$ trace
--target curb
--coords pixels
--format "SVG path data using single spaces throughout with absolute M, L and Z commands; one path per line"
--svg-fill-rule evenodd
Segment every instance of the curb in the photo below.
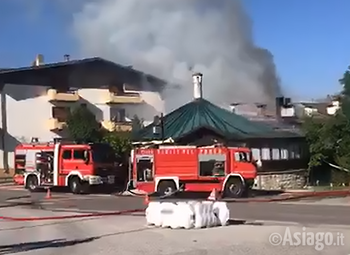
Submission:
M 334 197 L 340 197 L 349 196 L 350 194 L 350 190 L 340 190 L 336 191 L 311 191 L 287 193 L 283 193 L 280 197 L 262 198 L 261 199 L 257 198 L 235 199 L 224 199 L 221 201 L 230 202 L 239 202 L 243 203 L 252 202 L 278 202 L 291 200 L 295 200 L 304 198 L 321 197 L 319 198 Z

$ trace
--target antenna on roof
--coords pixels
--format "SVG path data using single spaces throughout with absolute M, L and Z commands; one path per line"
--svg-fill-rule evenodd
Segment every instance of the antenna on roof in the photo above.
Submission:
M 70 55 L 69 54 L 65 54 L 64 57 L 64 61 L 68 62 L 69 60 L 70 62 Z

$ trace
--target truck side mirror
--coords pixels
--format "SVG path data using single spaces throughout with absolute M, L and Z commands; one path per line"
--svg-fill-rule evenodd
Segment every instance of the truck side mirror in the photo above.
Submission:
M 89 158 L 89 151 L 85 150 L 84 153 L 84 161 L 87 165 L 88 164 L 90 159 Z
M 261 168 L 262 167 L 262 163 L 261 159 L 259 159 L 255 161 L 258 168 Z

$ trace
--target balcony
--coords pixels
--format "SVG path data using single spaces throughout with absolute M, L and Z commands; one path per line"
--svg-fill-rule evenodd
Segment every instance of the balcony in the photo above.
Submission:
M 140 95 L 135 93 L 136 94 L 122 94 L 120 95 L 114 92 L 107 91 L 104 98 L 104 102 L 108 104 L 139 104 L 143 103 L 143 101 Z
M 47 92 L 48 100 L 51 102 L 57 101 L 64 102 L 75 102 L 79 101 L 79 96 L 78 91 L 70 91 L 63 93 L 65 92 L 57 92 L 57 90 L 53 89 L 49 89 Z
M 112 131 L 129 132 L 132 130 L 132 123 L 128 122 L 118 122 L 108 121 L 104 121 L 101 123 L 103 127 L 107 130 L 112 132 Z
M 143 103 L 143 101 L 141 97 L 140 92 L 135 90 L 131 90 L 127 88 L 127 84 L 123 84 L 122 90 L 120 87 L 112 86 L 110 86 L 108 90 L 105 90 L 104 97 L 104 102 L 108 104 L 139 104 Z
M 55 118 L 50 118 L 47 123 L 47 125 L 50 131 L 59 130 L 63 130 L 66 125 L 66 123 L 64 122 L 62 122 Z

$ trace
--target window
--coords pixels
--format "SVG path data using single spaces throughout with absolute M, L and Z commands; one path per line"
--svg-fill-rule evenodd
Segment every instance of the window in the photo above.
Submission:
M 126 113 L 125 109 L 121 108 L 116 108 L 110 107 L 110 116 L 112 121 L 119 122 L 124 122 L 126 121 L 125 116 L 126 118 Z
M 62 156 L 63 159 L 71 159 L 72 157 L 72 151 L 70 150 L 64 150 Z
M 301 145 L 300 147 L 297 143 L 294 148 L 295 148 L 295 157 L 298 159 L 302 158 L 301 157 Z
M 297 144 L 293 144 L 295 145 L 291 145 L 290 148 L 290 158 L 293 159 L 299 159 L 300 157 L 300 146 Z
M 84 160 L 85 156 L 84 158 L 85 150 L 74 150 L 73 154 L 73 158 L 76 160 Z
M 68 107 L 59 107 L 56 106 L 52 107 L 52 118 L 54 118 L 58 120 L 60 122 L 65 122 L 67 119 L 70 113 L 70 108 Z
M 250 162 L 250 157 L 249 153 L 245 152 L 241 152 L 243 151 L 239 152 L 235 152 L 235 160 L 238 162 Z
M 199 167 L 199 172 L 200 176 L 221 176 L 225 175 L 225 169 L 226 155 L 224 154 L 200 154 L 198 155 Z
M 282 148 L 281 151 L 281 159 L 286 160 L 289 158 L 289 152 L 287 148 Z
M 137 159 L 136 167 L 137 175 L 137 181 L 142 182 L 153 181 L 154 178 L 153 173 L 153 158 L 141 158 Z
M 272 160 L 280 160 L 280 149 L 277 148 L 273 148 L 272 151 Z
M 270 148 L 263 148 L 261 149 L 262 155 L 262 160 L 271 160 L 271 153 Z
M 252 151 L 252 155 L 254 160 L 258 160 L 261 159 L 260 150 L 261 149 L 256 148 L 252 148 L 251 151 Z

